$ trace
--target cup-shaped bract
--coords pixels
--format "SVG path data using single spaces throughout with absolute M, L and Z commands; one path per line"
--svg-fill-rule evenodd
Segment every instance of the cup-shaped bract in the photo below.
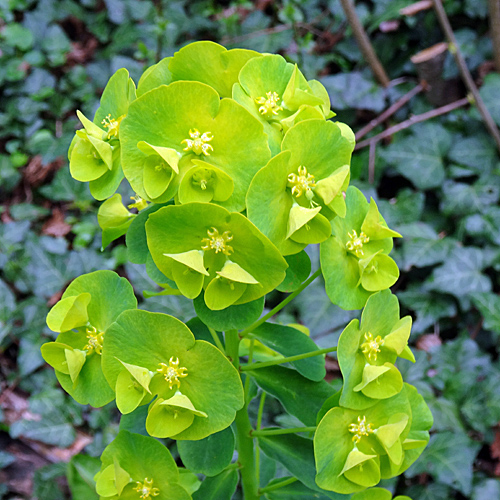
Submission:
M 203 83 L 190 81 L 180 81 L 154 89 L 138 98 L 130 107 L 129 112 L 121 127 L 123 170 L 133 189 L 143 198 L 159 203 L 168 201 L 180 191 L 175 202 L 192 201 L 215 202 L 231 210 L 238 211 L 245 209 L 245 196 L 249 185 L 256 172 L 267 163 L 271 155 L 262 124 L 245 109 L 230 98 L 221 99 L 213 88 Z
M 354 145 L 346 129 L 330 121 L 313 119 L 300 122 L 288 131 L 282 143 L 283 151 L 271 159 L 268 164 L 257 173 L 250 186 L 247 196 L 247 217 L 273 242 L 284 255 L 297 253 L 310 243 L 319 243 L 326 240 L 332 234 L 329 220 L 339 214 L 342 218 L 345 214 L 345 205 L 342 192 L 346 189 L 349 181 L 349 165 Z
M 199 203 L 164 207 L 151 214 L 146 224 L 147 244 L 156 265 L 162 273 L 175 282 L 182 293 L 189 298 L 194 299 L 204 290 L 205 303 L 211 310 L 220 310 L 234 304 L 242 304 L 258 299 L 272 290 L 282 282 L 288 265 L 275 246 L 245 217 L 238 213 L 231 213 L 218 205 Z
M 399 270 L 397 264 L 388 255 L 393 248 L 393 237 L 402 237 L 399 233 L 388 228 L 373 199 L 368 203 L 364 195 L 357 188 L 350 186 L 346 193 L 346 216 L 342 218 L 338 217 L 332 220 L 332 236 L 320 244 L 320 256 L 323 275 L 325 279 L 326 291 L 332 302 L 342 308 L 347 310 L 360 309 L 364 306 L 369 296 L 375 292 L 389 288 L 396 282 L 399 276 Z
M 69 285 L 59 302 L 52 308 L 47 317 L 47 325 L 54 331 L 59 332 L 56 341 L 44 344 L 41 349 L 43 358 L 55 369 L 56 375 L 61 385 L 77 402 L 98 407 L 105 405 L 114 399 L 114 392 L 107 383 L 101 368 L 101 360 L 104 349 L 104 338 L 109 327 L 124 310 L 137 308 L 137 302 L 133 289 L 129 282 L 112 271 L 102 270 L 80 276 Z
M 121 430 L 116 437 L 104 450 L 101 456 L 101 468 L 94 478 L 96 482 L 96 490 L 101 499 L 128 500 L 143 498 L 154 498 L 158 500 L 190 500 L 191 496 L 187 492 L 179 483 L 179 471 L 169 449 L 153 438 Z
M 377 488 L 373 488 L 357 493 L 352 496 L 351 500 L 412 500 L 407 496 L 403 496 L 399 495 L 393 499 L 392 493 L 390 491 L 383 488 Z
M 322 84 L 315 80 L 308 82 L 302 74 L 296 65 L 289 63 L 280 55 L 267 54 L 260 57 L 251 59 L 244 65 L 239 74 L 239 84 L 234 85 L 232 97 L 261 121 L 268 136 L 271 150 L 276 155 L 280 150 L 280 146 L 284 133 L 296 123 L 305 119 L 318 118 L 323 120 L 332 116 L 329 97 Z
M 196 340 L 187 326 L 172 316 L 139 310 L 124 312 L 109 329 L 106 335 L 103 359 L 103 371 L 110 386 L 116 389 L 118 401 L 120 391 L 127 391 L 127 384 L 122 384 L 121 377 L 127 377 L 130 385 L 137 384 L 137 399 L 131 405 L 147 403 L 153 397 L 157 397 L 150 405 L 145 427 L 152 436 L 194 440 L 202 439 L 229 426 L 233 422 L 236 413 L 243 405 L 243 388 L 237 371 L 222 353 L 210 343 Z M 123 394 L 124 399 L 130 400 L 129 395 Z
M 128 211 L 122 202 L 122 196 L 118 193 L 117 193 L 102 203 L 102 204 L 99 208 L 97 216 L 99 226 L 102 230 L 102 249 L 106 248 L 109 243 L 125 234 L 136 215 Z
M 400 319 L 399 314 L 399 304 L 396 296 L 388 290 L 384 290 L 369 297 L 361 317 L 361 323 L 357 320 L 352 320 L 342 333 L 339 339 L 338 348 L 338 359 L 344 382 L 340 405 L 354 409 L 364 409 L 376 403 L 378 399 L 387 399 L 398 393 L 403 388 L 403 382 L 401 374 L 394 364 L 398 357 L 415 362 L 414 357 L 408 345 L 412 322 L 411 317 L 407 316 Z
M 318 425 L 314 438 L 314 447 L 317 473 L 316 482 L 321 488 L 339 493 L 354 493 L 376 485 L 381 479 L 395 476 L 381 468 L 382 459 L 393 463 L 395 468 L 400 468 L 404 462 L 404 444 L 412 426 L 412 410 L 406 388 L 390 399 L 382 400 L 373 406 L 362 411 L 336 407 L 327 412 Z
M 127 114 L 129 105 L 136 97 L 135 86 L 126 69 L 122 68 L 111 77 L 103 92 L 100 104 L 93 121 L 88 120 L 82 113 L 76 112 L 84 128 L 77 131 L 69 149 L 68 155 L 71 175 L 77 180 L 83 182 L 89 182 L 91 194 L 98 200 L 103 200 L 114 194 L 123 177 L 123 173 L 120 161 L 120 133 L 121 123 Z

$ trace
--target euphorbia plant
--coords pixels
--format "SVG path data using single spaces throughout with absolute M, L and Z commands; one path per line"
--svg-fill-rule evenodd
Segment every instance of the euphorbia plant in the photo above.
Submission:
M 389 290 L 400 274 L 389 254 L 397 233 L 388 228 L 375 203 L 349 184 L 354 135 L 347 125 L 333 121 L 328 94 L 318 81 L 308 81 L 298 68 L 279 56 L 239 49 L 229 50 L 210 42 L 196 42 L 146 70 L 136 87 L 123 68 L 110 79 L 93 122 L 79 114 L 84 128 L 77 131 L 69 153 L 71 172 L 76 179 L 90 182 L 92 195 L 103 201 L 97 216 L 103 232 L 103 247 L 125 234 L 130 261 L 143 265 L 164 294 L 179 294 L 193 300 L 197 316 L 185 324 L 170 315 L 139 310 L 131 285 L 112 271 L 99 271 L 76 278 L 50 312 L 46 323 L 60 336 L 42 347 L 43 358 L 54 368 L 63 388 L 79 402 L 99 407 L 115 399 L 118 410 L 150 436 L 123 431 L 103 451 L 101 471 L 94 478 L 100 499 L 230 499 L 241 481 L 243 499 L 302 497 L 365 500 L 389 500 L 392 493 L 376 486 L 380 480 L 399 475 L 415 461 L 428 443 L 432 417 L 417 389 L 404 382 L 396 364 L 415 360 L 408 345 L 412 318 L 400 318 L 397 298 Z M 353 320 L 341 334 L 339 345 L 320 350 L 302 325 L 280 325 L 273 316 L 322 273 L 332 302 L 347 310 L 362 309 L 361 321 Z M 296 425 L 261 429 L 266 394 L 278 400 Z M 325 379 L 325 354 L 337 351 L 344 386 L 337 392 Z M 136 194 L 127 208 L 116 190 L 123 176 Z M 267 295 L 275 289 L 291 295 L 263 315 Z M 306 246 L 321 244 L 321 268 L 312 272 Z M 275 480 L 268 474 L 273 462 L 280 462 L 288 474 Z M 251 419 L 247 408 L 259 397 L 257 419 Z M 175 440 L 179 459 L 176 464 L 170 450 Z

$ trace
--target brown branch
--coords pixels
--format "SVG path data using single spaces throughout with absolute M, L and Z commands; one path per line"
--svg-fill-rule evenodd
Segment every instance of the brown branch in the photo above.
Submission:
M 353 31 L 354 36 L 365 59 L 371 68 L 377 80 L 385 87 L 389 86 L 390 81 L 382 65 L 375 52 L 367 34 L 362 25 L 357 14 L 352 0 L 340 0 L 342 6 L 350 26 Z
M 496 70 L 500 71 L 500 0 L 488 0 L 489 14 L 490 28 L 491 36 L 493 44 L 493 51 Z
M 370 145 L 373 141 L 375 143 L 415 124 L 447 113 L 471 103 L 468 98 L 463 98 L 461 99 L 442 107 L 417 115 L 415 115 L 404 121 L 382 132 L 375 136 L 360 142 L 355 146 L 355 150 L 358 150 Z
M 355 135 L 356 141 L 360 140 L 363 137 L 380 124 L 386 120 L 395 113 L 416 95 L 421 92 L 424 88 L 422 84 L 419 84 L 410 91 L 389 107 L 389 108 L 376 118 L 371 121 L 364 127 L 358 131 Z
M 368 176 L 368 180 L 370 184 L 374 184 L 375 180 L 375 172 L 376 150 L 376 144 L 378 144 L 374 141 L 371 141 L 369 145 L 369 153 Z
M 498 150 L 500 151 L 500 133 L 496 125 L 482 99 L 476 86 L 462 54 L 459 49 L 455 36 L 443 6 L 441 0 L 433 0 L 436 14 L 443 30 L 449 43 L 449 49 L 454 57 L 465 84 L 474 99 L 474 103 L 477 107 L 488 130 L 496 142 Z

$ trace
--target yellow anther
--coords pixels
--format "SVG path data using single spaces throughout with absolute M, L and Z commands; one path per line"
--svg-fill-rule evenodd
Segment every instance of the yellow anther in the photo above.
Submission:
M 89 354 L 94 351 L 101 356 L 102 352 L 102 347 L 104 334 L 103 332 L 99 332 L 96 328 L 92 326 L 88 326 L 86 329 L 87 336 L 86 337 L 88 340 L 86 345 L 84 346 L 84 350 Z
M 350 240 L 346 244 L 346 249 L 354 253 L 358 258 L 363 257 L 364 253 L 362 249 L 364 244 L 369 242 L 369 237 L 363 232 L 358 236 L 356 231 L 353 228 L 352 233 L 348 233 Z
M 213 147 L 207 143 L 213 139 L 211 132 L 206 132 L 202 134 L 196 129 L 190 129 L 189 134 L 192 139 L 186 139 L 180 142 L 181 144 L 186 143 L 186 148 L 184 148 L 184 151 L 192 151 L 198 155 L 202 154 L 206 156 L 210 155 L 209 151 L 213 151 Z
M 218 231 L 215 227 L 211 227 L 212 230 L 207 230 L 208 238 L 203 238 L 201 243 L 204 246 L 200 247 L 204 250 L 215 250 L 215 253 L 222 252 L 225 256 L 230 256 L 234 251 L 231 245 L 226 244 L 231 241 L 233 237 L 230 231 L 225 231 L 221 236 Z
M 135 202 L 128 205 L 129 209 L 133 208 L 137 208 L 139 212 L 140 211 L 148 206 L 147 200 L 142 199 L 139 195 L 136 195 L 129 198 Z
M 158 496 L 161 491 L 157 488 L 152 486 L 153 484 L 153 479 L 150 480 L 146 477 L 142 483 L 138 481 L 136 482 L 137 486 L 133 490 L 141 494 L 139 498 L 144 499 L 148 498 L 151 496 Z
M 366 422 L 366 416 L 362 417 L 358 416 L 358 423 L 356 424 L 354 423 L 350 424 L 348 430 L 354 434 L 352 441 L 357 444 L 363 436 L 367 436 L 375 431 L 372 428 L 372 424 Z
M 275 92 L 266 92 L 266 97 L 260 97 L 254 100 L 256 103 L 261 105 L 259 108 L 259 112 L 266 117 L 270 117 L 273 115 L 278 115 L 278 111 L 283 110 L 283 108 L 277 104 L 280 99 L 279 95 Z
M 165 363 L 160 363 L 160 367 L 156 370 L 164 375 L 165 379 L 169 384 L 169 387 L 171 390 L 173 385 L 177 385 L 176 386 L 179 390 L 181 383 L 179 379 L 180 378 L 188 377 L 187 368 L 183 367 L 179 367 L 179 359 L 171 357 L 168 365 Z
M 290 173 L 288 176 L 288 183 L 291 188 L 292 195 L 299 197 L 305 193 L 306 199 L 307 197 L 310 201 L 314 195 L 311 189 L 316 186 L 315 179 L 314 175 L 307 172 L 307 168 L 303 166 L 298 166 L 298 175 L 294 173 Z
M 376 361 L 377 357 L 377 353 L 380 352 L 380 347 L 384 345 L 384 339 L 382 339 L 380 335 L 375 338 L 373 336 L 370 332 L 363 334 L 366 342 L 362 343 L 361 346 L 362 352 L 367 355 L 367 356 L 370 361 Z
M 118 119 L 111 118 L 111 114 L 108 114 L 101 122 L 104 127 L 108 129 L 107 138 L 115 137 L 118 138 L 120 124 L 123 119 L 125 115 L 120 116 Z

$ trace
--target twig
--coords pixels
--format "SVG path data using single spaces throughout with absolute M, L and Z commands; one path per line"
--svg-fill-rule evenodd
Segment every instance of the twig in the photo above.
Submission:
M 373 141 L 375 143 L 415 124 L 447 113 L 471 103 L 468 98 L 463 98 L 454 102 L 436 109 L 417 115 L 415 115 L 404 121 L 382 132 L 375 136 L 360 142 L 355 146 L 355 150 L 358 150 L 370 145 Z
M 496 70 L 500 72 L 500 2 L 497 0 L 488 0 L 489 12 L 490 29 L 493 46 L 493 53 L 495 62 Z
M 472 95 L 479 111 L 488 130 L 494 139 L 500 152 L 500 133 L 496 125 L 484 103 L 481 97 L 467 66 L 462 54 L 459 49 L 455 36 L 445 11 L 441 0 L 433 0 L 436 14 L 443 30 L 449 43 L 449 49 L 454 57 L 465 84 Z
M 421 92 L 424 88 L 422 84 L 419 84 L 393 104 L 389 108 L 376 118 L 374 119 L 356 133 L 355 136 L 357 141 L 363 137 L 380 124 L 386 120 L 396 112 L 416 95 Z
M 375 180 L 375 171 L 376 149 L 376 144 L 378 144 L 374 141 L 371 141 L 369 145 L 369 154 L 368 175 L 368 179 L 370 184 L 374 184 Z
M 367 34 L 362 25 L 358 17 L 352 0 L 340 0 L 342 6 L 348 21 L 353 31 L 354 36 L 364 57 L 370 66 L 377 80 L 385 87 L 389 86 L 390 81 L 382 65 L 375 52 Z

